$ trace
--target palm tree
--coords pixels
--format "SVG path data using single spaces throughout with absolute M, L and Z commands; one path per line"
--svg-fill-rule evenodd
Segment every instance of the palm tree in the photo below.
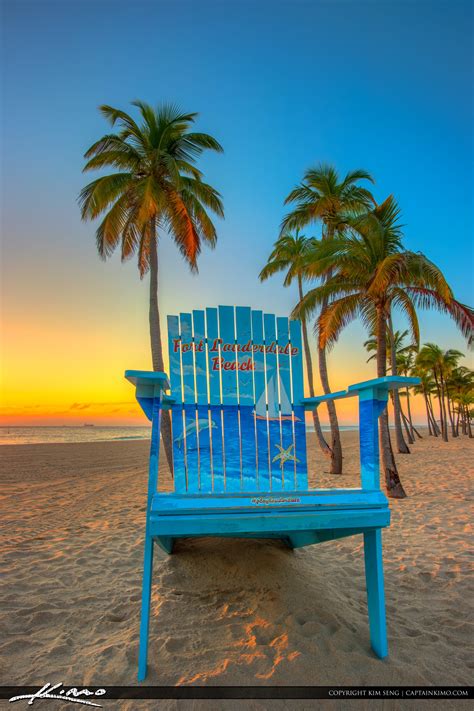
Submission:
M 429 434 L 436 437 L 441 433 L 436 420 L 431 399 L 431 395 L 435 393 L 436 387 L 433 377 L 430 371 L 423 367 L 415 363 L 410 373 L 410 375 L 420 378 L 420 384 L 414 387 L 414 393 L 423 395 L 426 411 Z
M 393 330 L 391 315 L 387 324 L 387 362 L 390 366 L 392 375 L 398 375 L 398 357 L 416 347 L 412 344 L 405 346 L 404 341 L 408 333 L 408 329 L 402 332 Z M 402 417 L 405 427 L 409 444 L 413 443 L 412 433 L 407 428 L 403 411 L 401 405 L 399 393 L 396 389 L 391 392 L 393 402 L 394 414 L 395 433 L 398 452 L 403 454 L 411 452 L 403 436 L 402 427 Z M 373 332 L 371 337 L 364 342 L 364 346 L 368 352 L 373 353 L 367 360 L 367 363 L 376 358 L 377 344 L 376 336 Z
M 359 169 L 350 172 L 341 180 L 334 167 L 320 163 L 314 168 L 307 170 L 301 183 L 291 191 L 285 200 L 285 204 L 295 204 L 294 208 L 282 221 L 281 233 L 298 228 L 303 228 L 313 222 L 322 222 L 322 240 L 331 239 L 337 233 L 345 230 L 349 214 L 356 214 L 367 209 L 376 203 L 371 192 L 357 184 L 362 180 L 375 181 L 367 171 Z M 331 431 L 331 474 L 342 474 L 342 450 L 336 408 L 333 401 L 328 401 L 327 405 Z M 329 381 L 325 348 L 318 347 L 318 359 L 320 379 L 324 393 L 328 395 L 331 391 Z M 327 270 L 319 275 L 324 279 L 329 279 L 331 275 L 331 265 Z M 323 300 L 321 310 L 325 308 L 327 301 Z
M 422 254 L 403 250 L 399 222 L 399 211 L 395 199 L 391 196 L 370 212 L 353 218 L 350 222 L 351 232 L 320 243 L 310 265 L 306 269 L 306 275 L 316 277 L 327 272 L 329 266 L 334 271 L 324 284 L 309 291 L 295 310 L 295 315 L 307 315 L 323 303 L 327 304 L 318 318 L 319 344 L 320 348 L 333 344 L 345 326 L 360 315 L 369 329 L 375 329 L 377 341 L 377 377 L 383 377 L 386 373 L 387 349 L 387 322 L 393 306 L 399 308 L 406 314 L 414 342 L 419 340 L 416 305 L 433 306 L 450 313 L 466 335 L 473 324 L 473 311 L 454 301 L 452 293 L 440 270 Z M 406 496 L 398 474 L 390 439 L 387 410 L 380 416 L 380 427 L 382 458 L 388 495 L 399 498 Z
M 453 368 L 449 376 L 446 384 L 448 393 L 453 404 L 453 410 L 457 416 L 455 427 L 456 436 L 459 436 L 459 425 L 461 420 L 462 433 L 471 435 L 469 417 L 469 405 L 472 405 L 474 394 L 474 372 L 466 367 L 462 366 Z
M 98 178 L 84 187 L 79 196 L 82 218 L 86 220 L 105 216 L 96 231 L 97 250 L 104 261 L 119 246 L 123 262 L 137 254 L 140 278 L 150 271 L 149 322 L 153 370 L 163 371 L 163 354 L 158 302 L 158 236 L 168 232 L 193 272 L 197 270 L 197 260 L 203 242 L 213 248 L 216 243 L 216 231 L 207 210 L 223 217 L 223 208 L 220 194 L 202 179 L 203 175 L 196 166 L 196 161 L 205 150 L 222 151 L 222 147 L 212 136 L 192 130 L 197 113 L 183 113 L 173 105 L 162 105 L 155 109 L 142 101 L 133 101 L 133 105 L 138 108 L 141 120 L 138 124 L 127 112 L 107 105 L 100 106 L 100 111 L 113 127 L 118 126 L 118 132 L 105 134 L 86 151 L 84 171 L 112 168 L 113 172 Z M 169 413 L 164 411 L 162 419 L 162 436 L 170 468 L 172 467 L 171 432 Z
M 449 376 L 463 354 L 455 349 L 451 349 L 444 351 L 437 345 L 433 343 L 426 343 L 420 350 L 416 360 L 418 366 L 427 370 L 431 371 L 435 382 L 437 395 L 439 404 L 441 433 L 443 440 L 448 442 L 448 416 L 451 423 L 453 437 L 455 435 L 454 420 L 449 395 L 447 391 L 446 383 Z
M 413 347 L 405 352 L 397 354 L 397 372 L 404 377 L 410 376 L 414 366 L 414 353 L 417 351 L 417 347 Z M 406 430 L 410 436 L 409 439 L 412 444 L 415 440 L 415 434 L 419 439 L 423 438 L 414 425 L 411 412 L 410 389 L 407 385 L 405 389 L 408 416 L 407 418 L 401 408 L 401 412 Z
M 463 414 L 463 432 L 465 427 L 466 431 L 464 432 L 468 434 L 469 438 L 473 438 L 473 433 L 471 425 L 471 421 L 474 417 L 474 408 L 472 407 L 474 404 L 474 395 L 471 389 L 471 393 L 464 393 L 458 397 L 458 406 L 460 407 Z
M 317 241 L 313 238 L 307 238 L 299 233 L 298 229 L 294 234 L 288 233 L 282 234 L 274 244 L 274 248 L 269 257 L 265 266 L 259 274 L 259 280 L 264 281 L 278 272 L 286 271 L 286 275 L 283 283 L 285 287 L 290 286 L 296 277 L 298 288 L 299 301 L 303 300 L 303 269 L 308 252 Z M 308 381 L 310 397 L 315 395 L 312 360 L 308 337 L 306 320 L 302 318 L 302 330 Z M 314 426 L 320 448 L 327 456 L 331 456 L 331 450 L 324 437 L 321 427 L 317 408 L 313 412 Z

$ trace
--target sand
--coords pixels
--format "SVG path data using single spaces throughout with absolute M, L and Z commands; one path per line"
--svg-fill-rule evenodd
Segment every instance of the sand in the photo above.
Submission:
M 156 548 L 150 638 L 149 684 L 301 685 L 466 685 L 472 682 L 472 622 L 473 578 L 469 576 L 472 542 L 469 504 L 473 441 L 463 437 L 446 444 L 426 436 L 413 447 L 413 455 L 399 456 L 400 470 L 409 498 L 391 502 L 392 526 L 383 533 L 390 657 L 380 662 L 369 649 L 361 536 L 291 551 L 277 542 L 204 539 L 178 543 L 177 554 L 169 557 Z M 135 684 L 136 673 L 148 442 L 111 442 L 104 443 L 1 446 L 2 472 L 1 520 L 3 581 L 1 600 L 0 652 L 2 660 L 1 684 L 41 684 L 47 681 L 69 684 Z M 327 474 L 327 464 L 310 440 L 311 486 L 358 486 L 357 432 L 343 433 L 346 474 L 338 479 Z M 227 708 L 224 702 L 107 702 L 107 708 Z M 261 702 L 236 703 L 235 708 L 314 708 L 322 702 Z M 377 702 L 377 708 L 416 708 L 416 702 Z M 323 702 L 330 708 L 362 708 L 366 702 Z M 446 708 L 456 702 L 442 701 L 438 708 Z M 164 467 L 162 474 L 165 482 L 170 480 Z M 51 709 L 56 702 L 40 702 Z

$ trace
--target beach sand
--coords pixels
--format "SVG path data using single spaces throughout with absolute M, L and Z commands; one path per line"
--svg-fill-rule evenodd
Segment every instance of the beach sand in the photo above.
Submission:
M 366 607 L 362 536 L 291 551 L 278 542 L 206 539 L 179 542 L 176 555 L 168 557 L 156 547 L 147 684 L 280 685 L 466 685 L 472 682 L 472 622 L 473 576 L 469 577 L 469 550 L 472 546 L 469 500 L 473 442 L 464 436 L 447 444 L 426 436 L 413 446 L 413 454 L 398 457 L 402 479 L 409 497 L 402 501 L 391 500 L 392 526 L 383 533 L 390 656 L 384 662 L 376 658 L 370 648 Z M 1 603 L 0 653 L 2 660 L 1 684 L 42 684 L 47 681 L 83 685 L 134 685 L 136 677 L 144 520 L 149 442 L 129 442 L 1 446 L 2 472 L 1 525 L 3 581 Z M 327 465 L 309 436 L 311 486 L 358 486 L 357 432 L 343 432 L 346 475 L 330 478 Z M 163 702 L 108 701 L 107 708 L 231 708 L 223 702 Z M 238 702 L 234 708 L 315 708 L 321 701 Z M 419 702 L 377 702 L 377 708 L 418 708 Z M 365 702 L 321 702 L 331 708 L 364 708 Z M 162 477 L 169 485 L 169 475 L 163 466 Z M 439 709 L 455 703 L 442 701 Z

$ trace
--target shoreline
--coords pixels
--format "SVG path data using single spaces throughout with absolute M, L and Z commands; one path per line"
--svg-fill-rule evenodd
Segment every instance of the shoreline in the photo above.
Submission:
M 99 439 L 101 438 L 72 441 L 65 441 L 59 440 L 55 441 L 33 442 L 2 442 L 0 439 L 0 451 L 6 447 L 18 447 L 44 445 L 53 445 L 106 443 L 143 441 L 149 442 L 151 438 L 151 425 L 149 426 L 150 436 L 128 436 Z M 82 427 L 66 426 L 62 427 L 50 426 L 29 426 L 24 428 L 22 427 L 16 429 L 64 429 L 68 430 L 75 429 L 81 431 Z M 358 432 L 359 428 L 358 424 L 356 425 L 339 425 L 340 433 L 349 432 Z M 135 427 L 129 427 L 120 428 L 109 426 L 102 428 L 102 426 L 97 426 L 94 430 L 108 429 L 112 430 L 123 429 L 135 429 Z M 428 432 L 428 425 L 413 424 L 419 430 Z M 309 438 L 315 431 L 311 425 L 307 424 L 306 429 Z M 331 430 L 328 426 L 322 425 L 322 433 L 329 434 Z M 136 429 L 143 429 L 147 426 L 137 426 Z M 390 425 L 390 430 L 393 431 L 394 427 Z M 2 429 L 9 429 L 7 426 Z

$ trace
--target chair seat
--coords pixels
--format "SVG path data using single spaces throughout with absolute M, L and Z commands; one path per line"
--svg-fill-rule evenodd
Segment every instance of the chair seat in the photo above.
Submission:
M 341 532 L 329 538 L 348 535 L 371 528 L 385 527 L 391 522 L 387 498 L 379 491 L 364 491 L 356 489 L 320 490 L 303 492 L 244 493 L 236 495 L 157 494 L 153 497 L 150 518 L 151 536 L 178 537 L 224 535 L 228 536 L 279 537 L 284 538 L 299 532 L 320 532 L 324 531 Z
M 263 511 L 270 512 L 282 512 L 301 511 L 309 509 L 335 508 L 339 509 L 370 508 L 388 507 L 388 501 L 385 495 L 379 490 L 365 490 L 358 488 L 349 488 L 345 489 L 316 489 L 304 491 L 282 491 L 264 492 L 260 491 L 216 494 L 191 494 L 157 493 L 153 496 L 150 513 L 165 516 L 184 514 L 236 513 L 249 512 L 258 514 Z

